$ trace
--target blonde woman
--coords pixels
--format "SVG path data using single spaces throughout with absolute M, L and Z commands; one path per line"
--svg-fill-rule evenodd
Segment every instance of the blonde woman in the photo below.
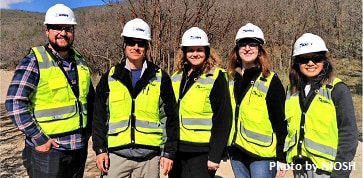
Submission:
M 172 76 L 173 89 L 177 99 L 179 108 L 180 141 L 178 147 L 178 151 L 174 160 L 173 168 L 169 174 L 169 178 L 214 177 L 225 149 L 231 125 L 232 113 L 228 89 L 227 76 L 225 70 L 219 67 L 219 58 L 214 49 L 210 47 L 206 33 L 198 27 L 192 27 L 184 33 L 179 54 L 176 58 L 176 71 Z

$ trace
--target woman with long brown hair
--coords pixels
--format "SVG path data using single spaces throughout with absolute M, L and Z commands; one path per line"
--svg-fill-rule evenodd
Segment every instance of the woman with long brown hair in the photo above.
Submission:
M 288 135 L 286 139 L 285 150 L 287 154 L 286 158 L 289 163 L 293 162 L 296 167 L 300 165 L 304 169 L 298 170 L 293 168 L 294 177 L 299 178 L 322 177 L 349 177 L 352 167 L 340 167 L 349 165 L 355 155 L 358 142 L 358 134 L 352 99 L 349 89 L 339 78 L 334 77 L 334 72 L 332 64 L 327 55 L 328 50 L 323 39 L 319 36 L 311 33 L 306 33 L 297 39 L 294 45 L 292 64 L 289 75 L 290 81 L 288 88 L 286 100 L 286 119 L 288 122 Z
M 268 66 L 268 56 L 263 47 L 265 41 L 263 31 L 257 26 L 249 23 L 239 29 L 236 36 L 235 46 L 231 52 L 227 69 L 230 77 L 230 91 L 234 116 L 232 128 L 229 141 L 229 153 L 232 167 L 235 177 L 271 178 L 275 178 L 276 172 L 276 166 L 276 162 L 285 162 L 285 157 L 283 153 L 283 146 L 286 133 L 286 123 L 284 120 L 284 109 L 285 93 L 281 82 L 276 73 L 272 72 Z

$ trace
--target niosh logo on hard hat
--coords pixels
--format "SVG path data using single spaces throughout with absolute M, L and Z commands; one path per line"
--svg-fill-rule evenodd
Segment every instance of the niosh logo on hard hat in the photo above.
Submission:
M 243 32 L 254 32 L 254 30 L 252 29 L 243 29 Z
M 134 26 L 133 31 L 139 31 L 144 32 L 145 30 L 141 28 L 137 27 L 135 27 Z
M 307 43 L 301 43 L 300 42 L 299 47 L 305 47 L 313 44 L 311 43 L 305 42 Z
M 57 13 L 56 16 L 63 17 L 68 17 L 70 15 L 63 13 Z
M 202 37 L 200 36 L 190 36 L 190 39 L 202 39 Z

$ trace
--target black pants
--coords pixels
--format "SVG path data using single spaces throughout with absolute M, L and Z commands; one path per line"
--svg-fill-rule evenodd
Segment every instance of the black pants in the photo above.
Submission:
M 169 172 L 168 177 L 171 178 L 206 178 L 211 177 L 209 178 L 214 178 L 216 173 L 216 170 L 208 170 L 207 162 L 208 160 L 208 153 L 206 152 L 200 152 L 196 153 L 192 152 L 178 152 L 175 157 L 173 164 L 172 170 Z

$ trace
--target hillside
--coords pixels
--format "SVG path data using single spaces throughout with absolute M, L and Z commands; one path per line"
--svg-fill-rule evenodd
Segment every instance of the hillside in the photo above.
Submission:
M 204 0 L 154 1 L 136 0 L 134 1 L 123 1 L 101 6 L 97 6 L 74 9 L 77 19 L 75 46 L 86 56 L 94 74 L 98 75 L 103 73 L 113 64 L 119 62 L 123 54 L 120 34 L 123 26 L 127 21 L 136 17 L 142 18 L 151 25 L 152 33 L 151 57 L 153 61 L 170 73 L 173 69 L 173 58 L 179 47 L 182 34 L 187 29 L 193 26 L 198 26 L 207 32 L 211 46 L 217 49 L 225 63 L 228 56 L 234 44 L 234 38 L 237 31 L 241 26 L 249 22 L 258 25 L 263 30 L 266 41 L 265 47 L 270 56 L 270 65 L 276 72 L 286 72 L 291 59 L 291 49 L 295 39 L 307 31 L 320 35 L 326 42 L 332 57 L 336 59 L 345 58 L 350 61 L 355 60 L 361 61 L 362 51 L 361 1 L 357 0 L 345 1 L 328 1 L 322 0 L 306 1 L 272 0 L 268 1 L 260 0 L 249 0 L 238 3 L 233 0 L 220 1 L 216 0 Z M 2 26 L 0 39 L 1 43 L 0 60 L 0 69 L 13 69 L 19 60 L 24 56 L 31 46 L 47 43 L 44 33 L 44 14 L 24 11 L 1 10 L 1 20 Z
M 312 32 L 318 34 L 324 38 L 327 44 L 330 55 L 335 65 L 337 76 L 343 79 L 350 88 L 353 94 L 358 95 L 356 103 L 361 103 L 362 87 L 362 30 L 361 21 L 362 17 L 360 1 L 353 0 L 348 3 L 339 1 L 328 4 L 322 0 L 315 0 L 316 4 L 289 1 L 285 2 L 276 0 L 272 0 L 273 6 L 261 0 L 254 1 L 248 0 L 249 8 L 243 4 L 234 4 L 232 0 L 221 2 L 214 0 L 203 0 L 195 2 L 191 0 L 175 1 L 168 3 L 163 1 L 153 2 L 139 0 L 130 2 L 121 2 L 100 6 L 94 6 L 74 9 L 78 23 L 76 27 L 74 46 L 85 55 L 96 79 L 112 65 L 120 61 L 122 57 L 122 40 L 120 36 L 123 24 L 130 19 L 137 17 L 145 19 L 151 26 L 153 39 L 151 49 L 153 61 L 168 72 L 172 72 L 174 54 L 179 47 L 181 35 L 185 29 L 191 26 L 199 26 L 207 32 L 211 46 L 217 48 L 225 64 L 228 55 L 234 44 L 235 32 L 248 21 L 259 25 L 263 31 L 267 41 L 265 48 L 270 56 L 270 65 L 280 76 L 285 86 L 288 82 L 287 72 L 291 57 L 291 49 L 295 38 L 305 32 Z M 0 69 L 13 70 L 17 64 L 25 55 L 31 46 L 44 45 L 47 41 L 44 32 L 45 26 L 43 25 L 44 17 L 43 13 L 14 10 L 1 10 Z M 356 115 L 361 118 L 361 108 Z M 251 7 L 259 7 L 255 11 L 251 11 Z M 260 7 L 263 3 L 269 7 Z M 250 15 L 251 12 L 256 12 L 256 15 Z M 318 13 L 323 10 L 324 14 Z
M 168 72 L 172 72 L 174 54 L 179 47 L 181 35 L 185 29 L 191 26 L 199 26 L 207 32 L 211 46 L 217 48 L 224 62 L 233 46 L 236 31 L 247 22 L 251 22 L 260 26 L 263 31 L 267 41 L 265 48 L 270 56 L 270 64 L 273 70 L 277 72 L 286 87 L 288 81 L 287 72 L 291 57 L 291 49 L 295 38 L 305 32 L 311 32 L 321 35 L 325 40 L 336 69 L 336 75 L 344 80 L 352 91 L 356 109 L 356 114 L 359 124 L 362 117 L 362 41 L 361 10 L 362 4 L 357 0 L 346 2 L 337 1 L 330 4 L 323 0 L 315 0 L 316 4 L 309 2 L 271 0 L 269 4 L 262 0 L 248 0 L 249 7 L 242 3 L 236 5 L 233 0 L 227 0 L 222 2 L 215 0 L 204 0 L 198 1 L 186 0 L 167 2 L 162 1 L 158 2 L 138 0 L 130 2 L 125 1 L 101 6 L 86 7 L 74 9 L 78 23 L 76 27 L 74 45 L 87 59 L 95 79 L 94 83 L 98 82 L 98 76 L 102 74 L 112 65 L 120 61 L 122 57 L 122 40 L 120 36 L 123 24 L 130 19 L 137 17 L 145 19 L 151 26 L 153 39 L 151 49 L 153 61 Z M 1 10 L 0 59 L 0 69 L 7 70 L 13 70 L 17 64 L 25 55 L 31 46 L 44 45 L 47 41 L 44 32 L 45 26 L 43 25 L 44 17 L 43 13 L 14 10 Z M 264 4 L 268 7 L 260 7 Z M 253 6 L 257 8 L 252 11 Z

